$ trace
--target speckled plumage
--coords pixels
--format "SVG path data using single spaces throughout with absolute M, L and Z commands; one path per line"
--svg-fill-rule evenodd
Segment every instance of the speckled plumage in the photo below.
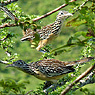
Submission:
M 49 25 L 42 27 L 42 29 L 37 29 L 36 32 L 32 30 L 29 28 L 26 30 L 26 34 L 25 35 L 21 40 L 21 41 L 28 40 L 33 40 L 35 38 L 34 34 L 37 33 L 38 33 L 40 40 L 37 48 L 36 48 L 38 51 L 44 46 L 49 43 L 57 37 L 61 30 L 61 27 L 64 19 L 69 16 L 72 16 L 72 14 L 67 12 L 68 11 L 60 11 L 58 14 L 56 19 L 55 22 Z
M 55 82 L 56 81 L 59 79 L 65 74 L 75 71 L 75 68 L 74 70 L 73 65 L 78 64 L 80 64 L 88 61 L 94 59 L 93 57 L 87 57 L 89 58 L 85 58 L 77 61 L 65 62 L 53 59 L 46 59 L 35 62 L 29 63 L 31 64 L 26 64 L 24 61 L 20 60 L 19 60 L 15 62 L 13 62 L 13 64 L 8 65 L 9 67 L 12 66 L 17 68 L 29 74 L 33 75 L 39 79 L 49 81 Z

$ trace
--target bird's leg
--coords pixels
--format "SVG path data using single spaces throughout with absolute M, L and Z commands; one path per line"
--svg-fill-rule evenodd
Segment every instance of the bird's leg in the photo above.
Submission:
M 39 51 L 43 53 L 49 52 L 49 50 L 45 48 L 41 49 L 42 47 L 40 45 L 36 48 L 37 50 L 38 51 Z
M 46 48 L 43 49 L 47 52 L 48 52 L 50 51 Z
M 51 81 L 47 81 L 43 84 L 45 84 L 43 88 L 44 89 L 45 89 L 51 86 L 52 84 L 52 82 Z
M 43 52 L 41 53 L 46 53 L 46 50 L 45 52 L 42 48 L 41 50 L 42 46 L 40 45 L 35 49 L 38 51 Z
M 53 84 L 44 90 L 42 91 L 46 93 L 54 91 L 56 88 L 56 84 Z
M 55 90 L 57 86 L 57 81 L 55 84 L 55 81 L 53 85 L 51 81 L 47 81 L 45 84 L 45 86 L 43 92 L 47 93 L 50 92 L 54 91 Z
M 43 53 L 48 53 L 50 51 L 48 49 L 44 48 L 44 50 L 42 49 L 38 50 Z
M 63 85 L 66 83 L 66 81 L 63 81 L 59 83 L 52 84 L 50 85 L 51 82 L 48 81 L 48 82 L 46 82 L 45 86 L 43 91 L 46 93 L 54 91 L 56 88 L 59 87 Z M 48 86 L 46 86 L 47 84 Z M 49 85 L 50 85 L 50 86 Z
M 43 53 L 49 52 L 49 50 L 47 48 L 43 48 L 48 43 L 48 40 L 46 39 L 45 40 L 42 40 L 39 42 L 38 47 L 36 48 L 36 50 L 42 52 Z M 42 48 L 43 48 L 43 49 Z
M 38 50 L 43 53 L 44 53 L 48 52 L 42 49 Z

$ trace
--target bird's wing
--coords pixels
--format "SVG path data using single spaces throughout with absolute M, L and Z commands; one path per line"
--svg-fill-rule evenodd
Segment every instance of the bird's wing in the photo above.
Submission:
M 49 24 L 51 25 L 44 26 L 41 30 L 37 30 L 38 34 L 39 32 L 40 38 L 41 40 L 48 39 L 50 34 L 52 33 L 52 25 L 54 24 Z
M 52 34 L 56 36 L 59 32 L 58 31 L 60 31 L 60 27 L 62 26 L 60 24 L 61 22 L 59 21 L 59 22 L 57 22 L 55 21 L 54 23 L 48 25 L 43 27 L 40 31 L 38 30 L 38 33 L 39 33 L 41 39 L 44 40 L 44 39 L 47 39 L 50 38 L 50 35 L 52 35 Z M 56 22 L 56 23 L 55 22 Z
M 60 61 L 53 59 L 44 59 L 46 60 L 41 60 L 34 63 L 35 64 L 32 63 L 31 65 L 35 65 L 33 67 L 37 68 L 35 69 L 37 70 L 44 74 L 48 77 L 51 77 L 65 74 L 71 72 L 73 72 L 75 70 L 71 67 L 73 66 L 65 66 L 63 62 L 61 61 Z M 32 67 L 33 66 L 31 66 L 31 67 Z
M 27 29 L 26 30 L 25 34 L 21 39 L 21 41 L 30 40 L 28 39 L 33 40 L 35 37 L 36 32 L 32 30 L 29 28 Z
M 49 38 L 49 34 L 50 36 L 52 32 L 52 28 L 53 24 L 51 24 L 46 26 L 45 26 L 41 29 L 36 29 L 38 30 L 34 31 L 29 28 L 26 30 L 26 33 L 24 37 L 22 37 L 21 41 L 28 40 L 29 39 L 33 40 L 35 37 L 35 33 L 39 33 L 38 34 L 41 40 L 48 39 Z

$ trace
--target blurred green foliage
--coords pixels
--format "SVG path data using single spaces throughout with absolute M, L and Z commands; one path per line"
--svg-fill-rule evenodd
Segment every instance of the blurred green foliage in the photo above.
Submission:
M 62 31 L 57 39 L 54 40 L 51 44 L 46 46 L 50 51 L 50 53 L 47 53 L 43 54 L 30 47 L 30 43 L 28 41 L 24 42 L 19 41 L 23 37 L 22 30 L 26 27 L 31 27 L 32 29 L 36 28 L 32 25 L 34 24 L 39 28 L 48 24 L 53 23 L 56 18 L 57 12 L 41 20 L 36 22 L 37 23 L 32 22 L 32 19 L 36 17 L 44 14 L 54 9 L 67 2 L 69 1 L 67 0 L 19 0 L 18 2 L 10 4 L 6 6 L 12 13 L 22 21 L 25 22 L 25 25 L 15 26 L 17 27 L 4 28 L 0 29 L 0 60 L 6 60 L 10 62 L 12 62 L 21 59 L 25 61 L 25 62 L 29 62 L 36 61 L 42 59 L 46 57 L 49 58 L 53 58 L 64 61 L 71 61 L 79 59 L 83 57 L 95 56 L 95 3 L 94 1 L 90 1 L 78 11 L 74 14 L 74 16 L 69 18 L 64 21 Z M 43 91 L 42 93 L 42 87 L 44 86 L 39 84 L 43 84 L 43 81 L 39 80 L 32 76 L 26 74 L 13 68 L 5 68 L 5 66 L 1 64 L 0 65 L 0 94 L 3 95 L 10 94 L 8 95 L 17 94 L 22 94 L 22 95 L 26 93 L 30 90 L 35 90 L 31 92 L 34 93 L 44 95 Z M 64 77 L 64 80 L 69 79 L 67 83 L 61 87 L 58 87 L 54 92 L 50 92 L 49 95 L 59 95 L 62 90 L 76 78 L 81 73 L 86 70 L 90 65 L 91 67 L 91 63 L 90 62 L 79 67 L 82 68 L 75 71 L 78 73 L 75 73 L 76 77 L 71 78 L 71 73 Z M 74 3 L 72 3 L 61 10 L 66 10 L 72 13 L 73 12 L 86 0 L 78 0 Z M 4 23 L 8 23 L 9 22 L 14 23 L 14 21 L 10 19 L 6 20 L 4 18 L 8 16 L 2 11 L 0 11 L 0 26 Z M 95 92 L 91 92 L 89 91 L 89 87 L 91 86 L 95 87 L 94 84 L 89 85 L 85 90 L 84 88 L 80 90 L 81 92 L 88 93 L 87 95 L 94 95 L 95 93 Z M 71 94 L 74 92 L 70 91 L 67 95 L 79 95 L 76 93 L 80 93 L 79 90 L 78 92 L 77 90 L 75 94 Z M 28 24 L 31 23 L 31 25 Z M 1 0 L 4 1 L 6 0 Z M 3 18 L 3 23 L 2 21 Z M 18 23 L 20 22 L 15 22 Z

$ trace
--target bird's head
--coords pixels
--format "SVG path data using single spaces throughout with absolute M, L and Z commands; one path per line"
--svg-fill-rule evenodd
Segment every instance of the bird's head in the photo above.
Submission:
M 61 19 L 66 18 L 70 16 L 73 16 L 73 14 L 68 12 L 69 11 L 59 11 L 58 16 L 57 14 L 57 19 Z
M 14 64 L 10 64 L 6 67 L 14 67 L 20 69 L 24 69 L 25 66 L 26 68 L 28 64 L 26 64 L 23 60 L 19 60 L 14 62 L 12 63 Z

